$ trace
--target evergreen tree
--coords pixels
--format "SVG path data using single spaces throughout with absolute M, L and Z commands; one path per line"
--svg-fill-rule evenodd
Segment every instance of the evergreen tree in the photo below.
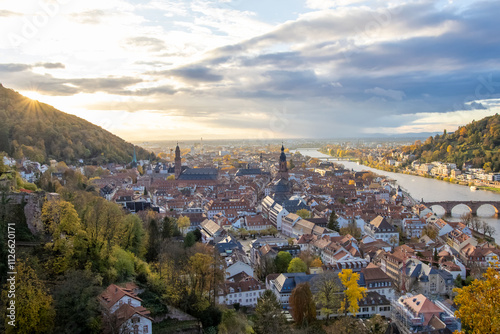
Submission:
M 335 211 L 332 210 L 327 227 L 332 230 L 339 232 L 340 230 L 340 228 L 337 220 L 338 218 L 338 217 L 335 212 Z
M 271 290 L 266 290 L 257 301 L 257 305 L 255 311 L 256 319 L 254 328 L 257 334 L 271 334 L 284 333 L 286 328 L 286 320 L 282 312 L 282 307 L 275 295 Z

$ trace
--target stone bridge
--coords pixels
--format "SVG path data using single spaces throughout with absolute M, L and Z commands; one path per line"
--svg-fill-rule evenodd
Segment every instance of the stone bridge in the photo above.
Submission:
M 465 205 L 470 209 L 471 213 L 477 215 L 477 211 L 481 206 L 486 205 L 491 205 L 495 210 L 495 214 L 498 215 L 500 207 L 500 201 L 441 201 L 437 202 L 424 202 L 420 203 L 423 204 L 430 208 L 433 206 L 438 206 L 442 207 L 445 211 L 445 215 L 451 214 L 454 207 L 461 204 Z

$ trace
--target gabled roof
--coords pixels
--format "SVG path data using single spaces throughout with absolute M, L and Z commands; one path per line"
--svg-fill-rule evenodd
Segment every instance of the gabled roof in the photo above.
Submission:
M 112 283 L 99 297 L 101 302 L 109 309 L 119 301 L 122 297 L 127 296 L 135 299 L 142 302 L 142 299 L 137 296 L 131 289 L 124 288 L 116 285 Z
M 150 311 L 145 308 L 146 307 L 141 306 L 135 307 L 131 305 L 127 304 L 123 304 L 113 313 L 116 315 L 118 323 L 119 326 L 128 320 L 135 314 L 142 316 L 152 321 L 154 320 L 150 317 Z
M 444 311 L 443 310 L 422 294 L 414 296 L 404 299 L 403 303 L 416 314 L 438 314 Z M 426 321 L 423 325 L 427 325 L 433 315 L 428 315 L 430 316 L 425 316 Z
M 218 224 L 213 221 L 209 219 L 206 219 L 200 224 L 201 228 L 205 230 L 212 236 L 213 236 L 222 229 Z
M 391 231 L 395 231 L 395 228 L 390 224 L 389 224 L 385 218 L 381 216 L 377 216 L 376 218 L 371 221 L 370 222 L 371 225 L 375 227 L 379 230 L 385 230 L 389 232 Z

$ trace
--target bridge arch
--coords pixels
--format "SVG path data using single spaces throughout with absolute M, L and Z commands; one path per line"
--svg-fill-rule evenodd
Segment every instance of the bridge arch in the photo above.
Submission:
M 499 214 L 499 210 L 496 204 L 494 203 L 479 203 L 476 210 L 476 215 L 480 208 L 490 207 L 494 209 L 495 215 L 497 215 Z
M 448 213 L 451 215 L 453 215 L 453 210 L 458 207 L 466 207 L 469 211 L 469 213 L 471 213 L 475 215 L 477 214 L 477 209 L 465 203 L 455 203 L 450 205 L 450 209 Z
M 435 213 L 436 213 L 436 210 L 433 208 L 439 208 L 443 210 L 444 211 L 443 215 L 446 216 L 448 214 L 447 209 L 445 206 L 446 205 L 442 205 L 438 203 L 437 204 L 433 204 L 428 207 Z

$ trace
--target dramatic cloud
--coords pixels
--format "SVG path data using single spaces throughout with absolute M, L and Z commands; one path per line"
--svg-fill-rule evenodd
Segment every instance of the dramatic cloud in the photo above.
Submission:
M 390 4 L 378 1 L 344 0 L 309 0 L 298 4 L 294 2 L 271 2 L 265 5 L 250 1 L 180 0 L 166 2 L 154 0 L 139 4 L 124 0 L 88 1 L 60 7 L 60 12 L 43 26 L 35 26 L 34 37 L 24 37 L 28 42 L 14 50 L 0 40 L 2 83 L 8 87 L 49 96 L 59 109 L 79 110 L 79 115 L 93 119 L 97 113 L 110 117 L 120 111 L 141 116 L 146 121 L 123 123 L 120 129 L 131 127 L 126 133 L 156 133 L 159 121 L 168 119 L 169 136 L 185 135 L 184 127 L 194 127 L 199 134 L 270 138 L 312 136 L 320 137 L 349 136 L 366 133 L 414 133 L 447 129 L 500 111 L 500 85 L 500 22 L 497 17 L 500 7 L 498 1 L 407 1 Z M 3 31 L 23 33 L 25 19 L 30 20 L 27 9 L 12 2 L 0 12 L 0 27 Z M 142 130 L 149 116 L 152 132 Z

